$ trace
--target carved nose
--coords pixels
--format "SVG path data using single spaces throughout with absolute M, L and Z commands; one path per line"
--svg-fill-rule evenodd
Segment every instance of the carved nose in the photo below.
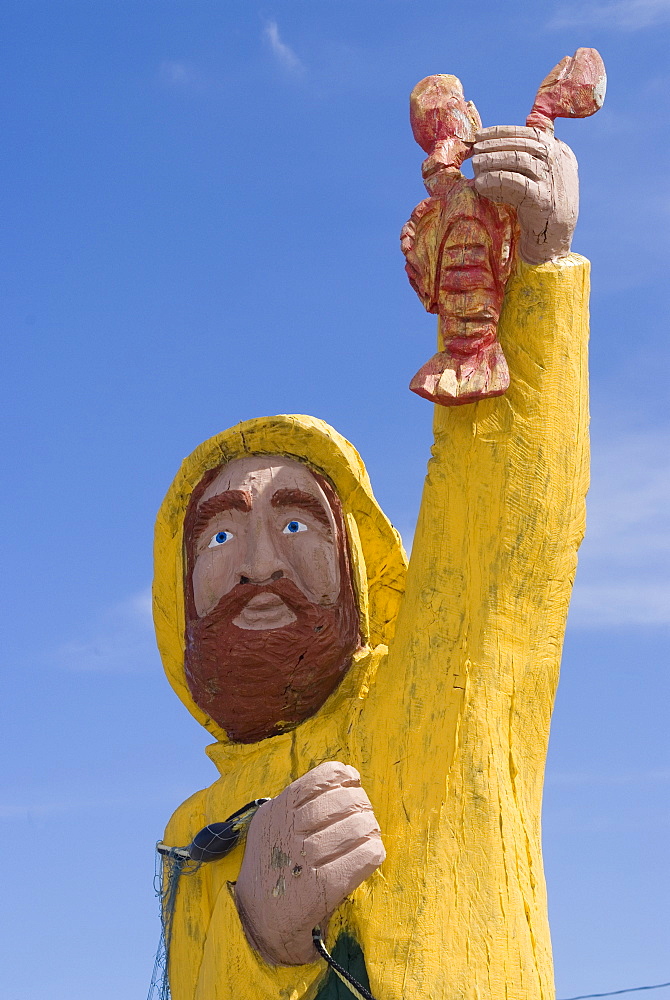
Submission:
M 252 582 L 257 585 L 268 581 L 264 581 L 256 580 L 252 581 L 249 577 L 245 576 L 240 576 L 240 584 L 248 584 Z M 271 581 L 275 581 L 283 578 L 284 574 L 282 570 L 277 570 L 271 574 L 270 579 Z
M 277 548 L 276 529 L 260 517 L 246 537 L 246 549 L 237 568 L 241 582 L 258 585 L 264 585 L 282 577 L 284 563 L 281 553 Z

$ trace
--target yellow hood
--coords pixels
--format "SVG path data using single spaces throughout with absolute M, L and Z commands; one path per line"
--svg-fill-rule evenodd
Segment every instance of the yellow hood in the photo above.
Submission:
M 351 444 L 323 421 L 303 415 L 280 415 L 246 421 L 207 440 L 185 459 L 162 504 L 156 520 L 154 551 L 153 611 L 158 646 L 166 674 L 176 693 L 192 714 L 218 741 L 227 741 L 226 733 L 193 702 L 185 680 L 184 667 L 184 591 L 183 524 L 191 493 L 208 470 L 244 456 L 257 454 L 282 455 L 299 460 L 331 481 L 342 503 L 352 558 L 354 581 L 361 614 L 361 632 L 368 646 L 389 645 L 405 583 L 406 559 L 399 536 L 377 504 L 362 460 Z

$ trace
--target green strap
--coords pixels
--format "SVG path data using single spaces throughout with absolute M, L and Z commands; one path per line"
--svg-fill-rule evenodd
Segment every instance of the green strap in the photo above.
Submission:
M 354 997 L 358 1000 L 374 1000 L 370 991 L 370 985 L 362 949 L 356 940 L 346 932 L 339 935 L 331 956 L 326 949 L 318 929 L 315 928 L 314 939 L 316 949 L 330 966 L 328 974 L 315 999 L 316 1000 L 350 1000 Z

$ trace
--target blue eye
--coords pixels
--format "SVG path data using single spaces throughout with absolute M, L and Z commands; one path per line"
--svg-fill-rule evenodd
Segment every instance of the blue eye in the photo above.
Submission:
M 223 530 L 216 533 L 209 542 L 208 548 L 218 547 L 232 539 L 234 536 L 232 532 Z
M 308 530 L 305 524 L 296 520 L 293 520 L 288 522 L 288 523 L 283 530 L 283 534 L 292 534 Z

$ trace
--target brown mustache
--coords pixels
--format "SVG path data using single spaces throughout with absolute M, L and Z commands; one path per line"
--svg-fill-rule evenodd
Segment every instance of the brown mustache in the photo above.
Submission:
M 259 595 L 269 593 L 277 596 L 299 617 L 313 607 L 322 607 L 310 601 L 295 583 L 283 578 L 268 584 L 261 585 L 241 583 L 236 585 L 220 599 L 216 606 L 200 620 L 215 624 L 235 618 L 252 599 Z

